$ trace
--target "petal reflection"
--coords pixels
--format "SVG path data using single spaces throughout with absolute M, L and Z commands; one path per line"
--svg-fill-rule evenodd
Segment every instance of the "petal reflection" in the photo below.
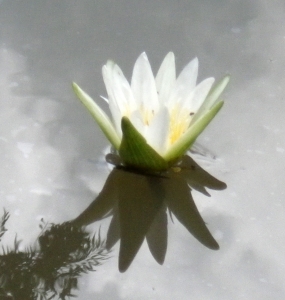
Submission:
M 76 219 L 72 221 L 75 225 L 79 226 L 88 225 L 94 222 L 102 219 L 110 215 L 111 212 L 117 199 L 117 193 L 116 188 L 117 184 L 118 170 L 114 169 L 109 175 L 102 190 L 94 201 L 90 205 L 87 209 L 80 214 Z
M 149 229 L 149 230 L 146 235 L 146 239 L 149 247 L 149 249 L 154 258 L 158 263 L 162 265 L 164 263 L 167 247 L 168 234 L 167 229 L 168 220 L 167 219 L 166 207 L 164 204 L 163 206 L 159 211 L 155 217 L 152 224 Z
M 110 174 L 101 192 L 89 207 L 72 222 L 81 225 L 86 225 L 112 215 L 107 235 L 106 247 L 109 251 L 120 239 L 119 262 L 119 272 L 125 272 L 131 264 L 145 239 L 154 258 L 159 264 L 163 264 L 166 255 L 168 239 L 168 233 L 167 229 L 168 223 L 168 210 L 170 218 L 173 214 L 197 240 L 210 249 L 218 250 L 219 246 L 211 234 L 199 212 L 194 202 L 191 192 L 192 188 L 208 196 L 210 195 L 206 188 L 221 190 L 226 188 L 226 184 L 217 179 L 201 168 L 192 158 L 185 156 L 173 167 L 166 172 L 156 173 L 142 173 L 122 166 L 115 153 L 106 156 L 107 161 L 116 165 Z
M 219 245 L 212 236 L 200 214 L 195 204 L 188 186 L 184 180 L 180 178 L 172 178 L 165 187 L 167 191 L 166 196 L 166 202 L 169 209 L 175 216 L 186 228 L 194 237 L 207 247 L 211 249 L 219 249 Z
M 150 186 L 154 186 L 156 187 L 160 185 L 160 178 L 153 176 L 147 176 L 126 171 L 121 171 L 122 175 L 120 178 L 118 188 L 119 208 L 120 228 L 121 240 L 119 258 L 119 271 L 124 272 L 129 267 L 140 247 L 154 219 L 163 203 L 163 199 L 157 189 L 155 192 Z

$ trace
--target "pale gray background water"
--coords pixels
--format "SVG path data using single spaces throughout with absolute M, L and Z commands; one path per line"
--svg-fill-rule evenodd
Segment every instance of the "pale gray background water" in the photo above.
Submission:
M 103 135 L 72 93 L 71 80 L 77 82 L 106 108 L 98 95 L 106 95 L 101 75 L 101 66 L 110 58 L 116 61 L 129 77 L 135 60 L 141 52 L 146 51 L 155 72 L 167 51 L 175 51 L 178 71 L 193 57 L 198 56 L 200 62 L 199 79 L 211 76 L 219 78 L 227 73 L 231 74 L 231 83 L 225 94 L 226 104 L 216 119 L 199 139 L 199 143 L 217 156 L 216 160 L 200 159 L 201 165 L 229 185 L 226 191 L 212 193 L 211 199 L 195 193 L 195 200 L 210 229 L 222 248 L 216 252 L 203 248 L 178 222 L 169 225 L 169 246 L 164 266 L 157 265 L 144 245 L 129 270 L 121 275 L 117 269 L 117 247 L 113 252 L 113 257 L 96 272 L 85 276 L 80 283 L 79 299 L 203 299 L 285 299 L 285 215 L 284 211 L 285 151 L 284 113 L 285 109 L 285 5 L 283 0 L 211 1 L 146 1 L 84 0 L 80 1 L 2 0 L 0 4 L 0 176 L 1 206 L 12 213 L 3 243 L 12 245 L 16 232 L 23 241 L 22 247 L 31 243 L 39 233 L 38 223 L 41 217 L 50 222 L 62 222 L 73 218 L 83 210 L 101 188 L 107 173 L 98 160 L 107 144 Z

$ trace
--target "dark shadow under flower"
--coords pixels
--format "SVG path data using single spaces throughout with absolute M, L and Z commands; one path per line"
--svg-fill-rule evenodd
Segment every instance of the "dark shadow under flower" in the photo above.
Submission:
M 85 211 L 78 216 L 72 223 L 80 226 L 89 224 L 112 215 L 112 219 L 108 231 L 106 245 L 108 249 L 112 248 L 116 242 L 120 239 L 119 269 L 122 273 L 127 270 L 141 246 L 145 238 L 152 254 L 158 263 L 163 264 L 167 248 L 167 227 L 168 221 L 167 212 L 174 215 L 199 242 L 211 249 L 220 249 L 218 245 L 205 224 L 195 204 L 191 194 L 191 188 L 209 196 L 206 188 L 221 190 L 226 188 L 225 184 L 212 176 L 204 170 L 189 156 L 183 156 L 180 161 L 167 171 L 159 173 L 144 173 L 128 168 L 122 167 L 119 159 L 115 154 L 110 154 L 105 158 L 110 162 L 115 163 L 116 167 L 112 170 L 101 192 Z

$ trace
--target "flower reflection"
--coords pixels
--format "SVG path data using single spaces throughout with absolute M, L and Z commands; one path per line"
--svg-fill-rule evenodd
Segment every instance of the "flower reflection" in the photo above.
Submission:
M 109 257 L 105 246 L 105 242 L 100 238 L 100 234 L 92 237 L 84 228 L 69 223 L 57 224 L 46 224 L 42 223 L 42 232 L 38 240 L 38 247 L 28 248 L 23 251 L 19 250 L 19 241 L 15 240 L 14 248 L 4 248 L 2 245 L 3 252 L 0 256 L 0 299 L 67 299 L 73 295 L 74 290 L 78 289 L 78 279 L 82 274 L 93 270 Z M 5 224 L 9 217 L 9 213 L 5 212 L 0 224 L 0 234 L 6 231 Z
M 111 249 L 118 240 L 120 240 L 119 263 L 119 270 L 124 273 L 129 267 L 145 239 L 153 256 L 158 263 L 163 264 L 167 248 L 167 233 L 168 213 L 175 216 L 199 242 L 211 249 L 219 249 L 219 246 L 206 226 L 195 204 L 190 191 L 194 189 L 208 196 L 207 188 L 221 190 L 227 188 L 225 184 L 212 176 L 204 170 L 189 156 L 183 156 L 179 162 L 165 172 L 155 173 L 139 172 L 135 169 L 126 168 L 121 165 L 120 158 L 112 153 L 106 156 L 107 161 L 116 165 L 109 175 L 102 190 L 97 197 L 86 210 L 77 217 L 72 223 L 80 226 L 89 224 L 112 215 L 111 222 L 108 231 L 106 243 L 107 249 Z

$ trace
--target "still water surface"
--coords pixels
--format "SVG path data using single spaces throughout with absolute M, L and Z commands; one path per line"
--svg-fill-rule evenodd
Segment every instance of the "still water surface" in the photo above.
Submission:
M 47 275 L 50 270 L 44 259 L 45 255 L 62 241 L 79 249 L 71 258 L 83 261 L 92 252 L 102 265 L 84 266 L 86 273 L 79 272 L 78 290 L 72 289 L 76 281 L 67 282 L 78 299 L 284 299 L 285 261 L 284 158 L 285 144 L 284 121 L 285 9 L 283 1 L 208 1 L 154 1 L 150 3 L 135 1 L 57 1 L 3 0 L 0 4 L 0 166 L 0 182 L 1 206 L 11 215 L 4 226 L 8 229 L 1 238 L 1 244 L 7 253 L 7 247 L 13 250 L 15 237 L 19 240 L 18 251 L 24 254 L 27 246 L 37 250 L 34 254 L 21 257 L 27 261 L 26 271 L 34 265 Z M 227 74 L 231 74 L 231 83 L 224 96 L 226 102 L 224 108 L 199 139 L 199 154 L 192 156 L 203 169 L 227 184 L 227 189 L 222 191 L 208 190 L 210 197 L 194 189 L 192 195 L 198 209 L 208 228 L 220 247 L 216 252 L 208 248 L 195 239 L 173 213 L 172 220 L 168 214 L 167 234 L 163 226 L 157 227 L 164 237 L 157 243 L 143 242 L 126 272 L 120 272 L 118 267 L 120 243 L 116 243 L 110 252 L 103 250 L 101 243 L 92 242 L 93 235 L 106 239 L 113 215 L 91 224 L 83 231 L 62 224 L 78 217 L 92 202 L 102 189 L 111 171 L 103 160 L 108 142 L 72 93 L 71 82 L 76 81 L 91 95 L 99 101 L 99 95 L 106 95 L 100 68 L 109 59 L 116 60 L 129 79 L 136 58 L 144 50 L 147 54 L 155 72 L 166 53 L 172 50 L 175 54 L 178 71 L 196 55 L 199 59 L 199 80 L 212 76 L 218 79 Z M 57 272 L 63 271 L 62 260 L 48 260 L 57 264 Z M 160 224 L 165 224 L 165 210 L 161 205 Z M 58 258 L 66 257 L 65 248 L 59 248 Z M 6 288 L 1 293 L 12 294 L 14 286 Z M 20 268 L 15 258 L 10 270 Z M 114 230 L 115 239 L 108 242 L 112 245 L 118 238 Z M 96 268 L 97 272 L 89 272 L 88 267 Z M 100 107 L 107 108 L 103 100 Z M 167 251 L 164 246 L 167 235 Z M 46 230 L 44 235 L 40 226 Z

